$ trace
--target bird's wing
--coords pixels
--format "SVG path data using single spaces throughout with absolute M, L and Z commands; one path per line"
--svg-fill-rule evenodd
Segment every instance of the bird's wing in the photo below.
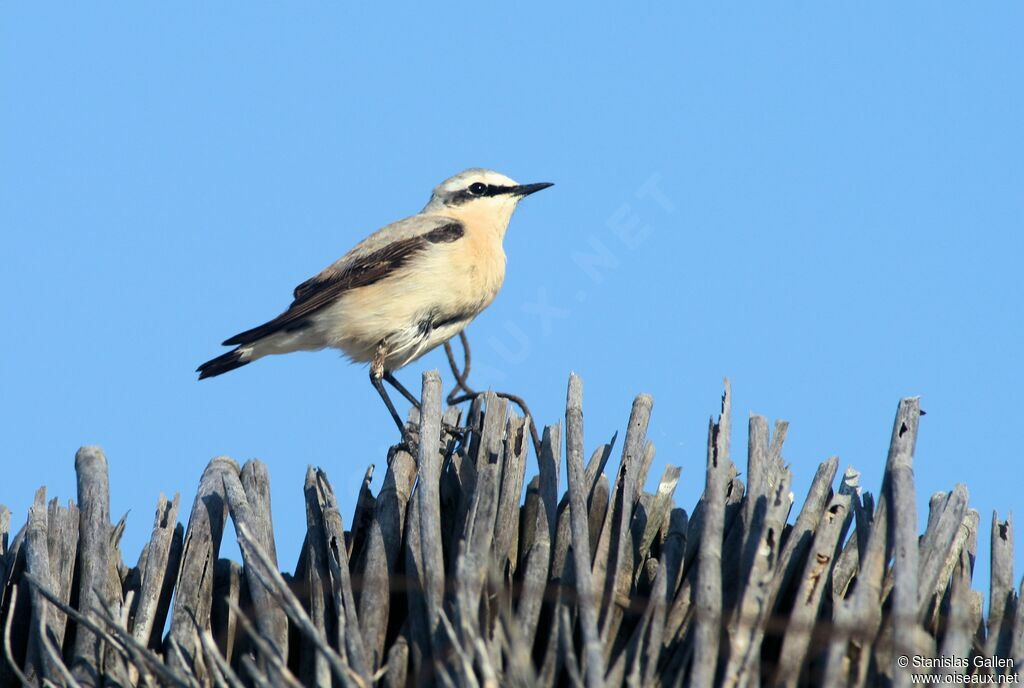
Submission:
M 407 218 L 382 228 L 362 241 L 342 258 L 314 277 L 297 286 L 294 291 L 294 299 L 288 310 L 267 323 L 238 334 L 224 341 L 223 345 L 246 345 L 279 331 L 293 331 L 305 326 L 307 317 L 333 302 L 341 295 L 349 290 L 373 284 L 385 278 L 401 267 L 411 258 L 434 244 L 454 242 L 464 235 L 464 227 L 456 220 L 446 217 L 421 215 Z

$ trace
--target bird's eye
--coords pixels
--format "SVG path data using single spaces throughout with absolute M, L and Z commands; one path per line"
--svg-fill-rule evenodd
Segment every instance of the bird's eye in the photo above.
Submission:
M 486 190 L 486 185 L 480 182 L 476 182 L 471 184 L 468 189 L 471 194 L 476 196 L 480 196 L 484 194 Z

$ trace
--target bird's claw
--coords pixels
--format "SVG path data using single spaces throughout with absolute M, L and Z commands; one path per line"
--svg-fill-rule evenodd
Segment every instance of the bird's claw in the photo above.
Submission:
M 418 433 L 406 431 L 403 435 L 399 446 L 402 448 L 414 457 L 418 455 L 419 443 L 420 439 Z
M 392 448 L 396 451 L 403 451 L 414 457 L 418 455 L 420 441 L 419 428 L 407 424 L 403 430 L 400 442 Z M 470 428 L 463 427 L 442 423 L 443 434 L 448 434 L 462 446 L 465 442 Z M 443 453 L 448 450 L 448 439 L 442 435 L 439 442 L 439 448 Z
M 442 430 L 452 435 L 465 435 L 472 431 L 472 427 L 455 425 L 442 421 Z
M 451 450 L 454 453 L 459 451 L 464 447 L 468 445 L 469 439 L 469 435 L 472 430 L 471 427 L 455 425 L 442 421 L 442 429 L 443 433 L 447 434 L 451 440 L 455 440 Z

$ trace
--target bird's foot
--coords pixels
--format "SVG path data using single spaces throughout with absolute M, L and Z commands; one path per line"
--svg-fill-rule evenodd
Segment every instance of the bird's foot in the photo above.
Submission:
M 396 453 L 404 453 L 408 454 L 414 458 L 418 456 L 419 443 L 419 428 L 415 425 L 411 423 L 406 423 L 401 430 L 401 436 L 400 441 L 389 448 L 387 460 L 389 467 Z
M 469 441 L 469 436 L 473 429 L 467 426 L 461 426 L 452 424 L 442 421 L 442 434 L 445 434 L 455 443 L 450 445 L 452 453 L 457 452 L 468 445 Z M 444 442 L 445 437 L 442 437 L 442 445 Z
M 419 434 L 418 429 L 410 426 L 406 426 L 402 433 L 401 441 L 396 447 L 400 450 L 404 451 L 414 457 L 418 456 L 419 442 Z
M 442 421 L 442 426 L 441 424 L 442 431 L 454 436 L 464 436 L 472 431 L 472 427 L 455 425 Z
M 445 453 L 451 450 L 456 451 L 467 444 L 472 427 L 460 426 L 442 422 L 442 434 L 440 438 L 439 449 Z M 419 428 L 411 424 L 407 424 L 403 429 L 400 442 L 392 447 L 392 452 L 403 451 L 414 457 L 418 455 L 420 441 Z M 455 445 L 450 444 L 451 440 L 455 440 Z
M 469 438 L 469 434 L 474 429 L 463 425 L 453 425 L 450 423 L 444 423 L 442 420 L 441 425 L 441 434 L 445 433 L 461 440 Z

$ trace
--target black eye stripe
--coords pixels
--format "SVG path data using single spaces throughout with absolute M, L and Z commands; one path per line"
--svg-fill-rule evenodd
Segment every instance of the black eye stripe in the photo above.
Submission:
M 469 186 L 452 194 L 448 202 L 455 205 L 460 205 L 473 199 L 488 197 L 492 197 L 506 194 L 515 193 L 518 187 L 487 184 L 480 182 L 475 182 Z M 482 188 L 482 190 L 474 188 L 479 184 Z
M 516 187 L 508 186 L 492 185 L 484 185 L 483 193 L 478 194 L 482 196 L 494 196 L 509 193 Z

